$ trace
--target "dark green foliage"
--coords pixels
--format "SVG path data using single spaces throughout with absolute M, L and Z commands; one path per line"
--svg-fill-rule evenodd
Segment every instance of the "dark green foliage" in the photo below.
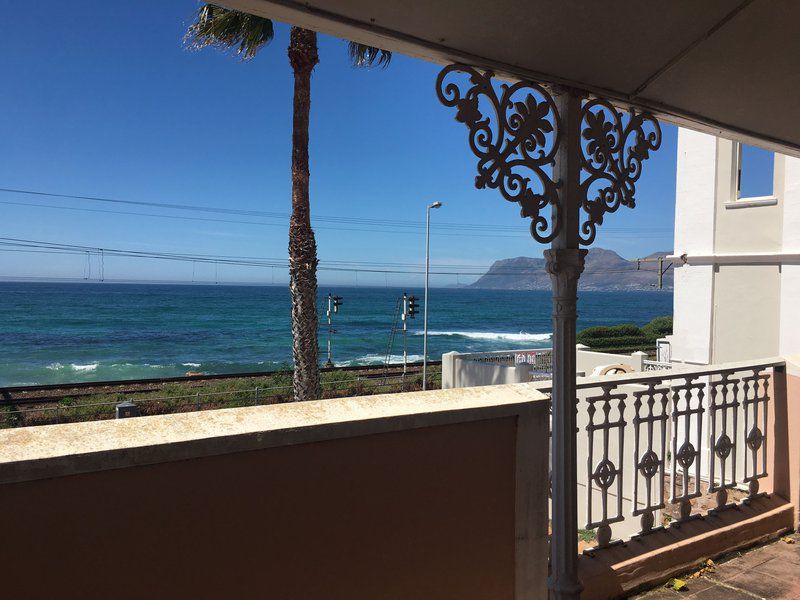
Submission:
M 579 540 L 589 543 L 596 540 L 596 533 L 594 530 L 582 529 L 578 529 L 578 536 Z
M 210 47 L 235 50 L 235 54 L 245 60 L 249 60 L 255 57 L 259 49 L 272 40 L 274 33 L 272 20 L 206 3 L 197 11 L 197 19 L 188 29 L 184 39 L 187 45 L 195 49 Z
M 632 324 L 621 324 L 613 326 L 596 326 L 585 329 L 578 333 L 578 337 L 587 340 L 633 336 L 640 336 L 642 333 L 641 328 Z
M 576 339 L 577 343 L 585 345 L 594 350 L 603 351 L 626 352 L 642 351 L 649 352 L 653 350 L 657 339 L 672 333 L 672 317 L 657 317 L 642 327 L 631 324 L 624 324 L 613 326 L 598 326 L 585 329 L 577 334 Z
M 352 41 L 348 43 L 348 52 L 354 66 L 359 67 L 370 67 L 375 66 L 384 68 L 389 65 L 392 57 L 391 52 L 374 47 L 361 44 Z
M 213 4 L 205 4 L 198 9 L 195 21 L 190 25 L 183 39 L 189 48 L 198 49 L 214 47 L 224 50 L 231 50 L 243 60 L 249 60 L 255 57 L 260 49 L 271 41 L 275 35 L 272 20 L 251 14 L 229 9 Z M 392 55 L 390 51 L 354 42 L 348 42 L 348 52 L 353 65 L 357 67 L 379 67 L 384 68 L 389 65 Z
M 673 328 L 673 318 L 669 316 L 655 318 L 649 323 L 642 327 L 642 331 L 648 338 L 654 341 L 661 337 L 672 334 Z

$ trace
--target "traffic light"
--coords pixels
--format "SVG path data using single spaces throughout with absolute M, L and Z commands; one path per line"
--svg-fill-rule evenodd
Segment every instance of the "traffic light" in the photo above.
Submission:
M 414 296 L 410 296 L 408 304 L 408 313 L 409 317 L 414 318 L 417 313 L 418 315 L 419 309 L 419 301 L 418 297 Z
M 338 313 L 338 308 L 342 305 L 343 301 L 342 297 L 338 296 L 334 296 L 333 299 L 333 307 L 334 313 Z

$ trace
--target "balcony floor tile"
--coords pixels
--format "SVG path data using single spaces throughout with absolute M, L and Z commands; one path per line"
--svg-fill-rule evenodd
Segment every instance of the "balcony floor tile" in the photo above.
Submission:
M 785 600 L 800 598 L 800 534 L 796 533 L 769 544 L 752 549 L 739 556 L 733 555 L 723 560 L 715 566 L 715 570 L 698 578 L 690 578 L 691 572 L 682 578 L 687 582 L 686 588 L 680 592 L 663 588 L 656 588 L 635 597 L 650 600 L 658 600 L 678 597 L 691 598 L 698 600 L 729 600 L 763 598 Z M 786 543 L 791 539 L 795 543 Z

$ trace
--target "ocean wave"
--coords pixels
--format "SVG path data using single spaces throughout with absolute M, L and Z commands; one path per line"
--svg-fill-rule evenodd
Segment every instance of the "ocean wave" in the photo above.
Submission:
M 462 337 L 470 339 L 483 340 L 511 341 L 518 342 L 543 342 L 548 341 L 552 338 L 552 333 L 547 333 L 533 334 L 521 332 L 517 333 L 485 332 L 469 331 L 429 331 L 428 336 L 443 336 Z M 422 331 L 416 331 L 414 335 L 423 335 Z
M 335 366 L 339 367 L 344 366 L 354 366 L 384 364 L 386 360 L 386 354 L 368 354 L 351 360 L 335 362 Z M 404 356 L 392 354 L 389 358 L 390 364 L 402 364 Z M 410 363 L 415 362 L 421 362 L 423 359 L 423 355 L 409 354 L 406 360 Z
M 194 368 L 202 366 L 201 365 L 201 363 L 187 362 L 183 362 L 185 363 L 181 363 L 181 366 L 188 367 L 194 367 Z
M 79 364 L 74 364 L 65 365 L 59 362 L 55 362 L 46 366 L 45 369 L 53 371 L 70 370 L 78 372 L 88 372 L 96 370 L 99 364 L 100 363 L 92 363 L 83 365 Z

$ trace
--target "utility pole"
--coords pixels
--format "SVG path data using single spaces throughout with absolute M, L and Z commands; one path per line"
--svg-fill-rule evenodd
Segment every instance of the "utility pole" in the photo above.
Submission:
M 655 258 L 636 258 L 637 266 L 637 271 L 640 270 L 641 263 L 658 262 L 657 275 L 658 280 L 657 289 L 663 289 L 663 275 L 672 267 L 673 263 L 669 262 L 664 268 L 664 262 L 665 256 L 659 256 Z
M 404 291 L 402 313 L 403 329 L 403 374 L 405 377 L 407 370 L 407 319 L 409 318 L 413 319 L 419 311 L 418 299 L 419 298 L 413 295 L 410 296 Z
M 422 389 L 427 390 L 427 360 L 428 356 L 427 351 L 427 332 L 428 310 L 429 269 L 430 221 L 430 213 L 431 209 L 441 208 L 442 203 L 437 201 L 427 206 L 426 239 L 426 255 L 425 276 L 424 299 L 424 320 L 423 343 L 423 374 Z
M 337 332 L 332 327 L 332 315 L 338 313 L 338 310 L 342 303 L 342 297 L 333 295 L 329 293 L 328 296 L 328 303 L 326 312 L 328 324 L 327 349 L 327 360 L 325 366 L 328 367 L 333 367 L 331 346 L 332 342 L 332 334 Z
M 408 295 L 405 291 L 403 295 L 402 306 L 403 337 L 403 377 L 405 377 L 407 370 L 407 327 L 408 305 Z

